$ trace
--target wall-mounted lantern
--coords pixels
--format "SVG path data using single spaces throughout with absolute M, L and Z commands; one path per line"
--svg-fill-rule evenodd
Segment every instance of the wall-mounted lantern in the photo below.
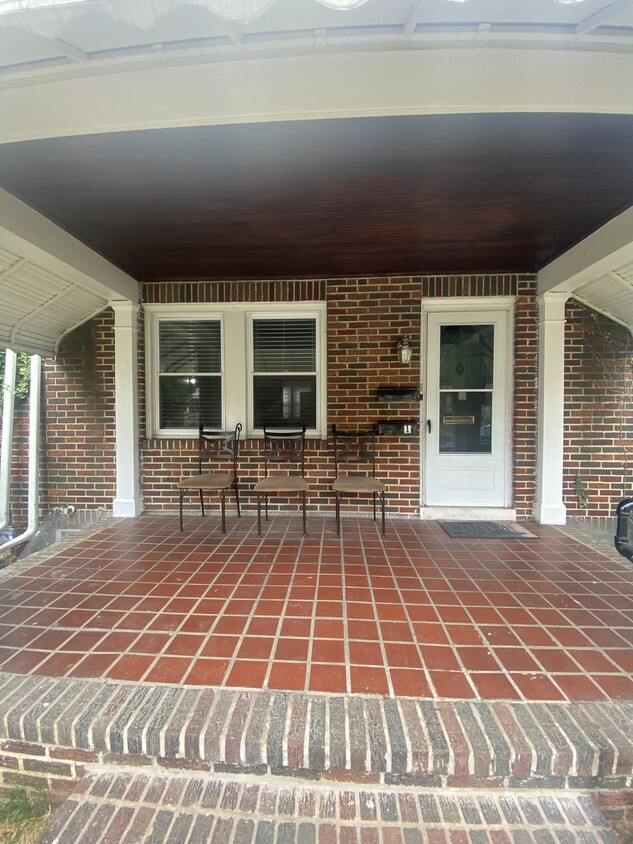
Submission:
M 411 362 L 412 354 L 409 338 L 405 337 L 398 341 L 396 348 L 398 361 L 402 364 L 408 364 Z

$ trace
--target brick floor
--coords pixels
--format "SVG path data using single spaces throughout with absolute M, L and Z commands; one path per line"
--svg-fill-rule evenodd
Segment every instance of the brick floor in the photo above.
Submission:
M 176 517 L 160 515 L 111 522 L 80 541 L 28 559 L 0 573 L 0 672 L 178 686 L 254 689 L 442 700 L 564 701 L 633 701 L 633 568 L 626 560 L 607 556 L 551 527 L 528 525 L 536 538 L 486 540 L 449 538 L 434 522 L 392 520 L 383 539 L 373 521 L 346 516 L 340 540 L 332 518 L 310 517 L 308 537 L 303 538 L 298 517 L 275 516 L 259 540 L 252 515 L 229 520 L 227 535 L 220 533 L 218 517 L 190 517 L 182 534 Z
M 104 772 L 87 775 L 76 793 L 63 804 L 38 844 L 130 844 L 134 842 L 186 844 L 379 844 L 592 844 L 617 844 L 618 840 L 588 794 L 525 794 L 445 791 L 432 793 L 428 790 L 301 784 L 271 779 L 202 778 L 195 776 L 161 776 L 153 774 Z

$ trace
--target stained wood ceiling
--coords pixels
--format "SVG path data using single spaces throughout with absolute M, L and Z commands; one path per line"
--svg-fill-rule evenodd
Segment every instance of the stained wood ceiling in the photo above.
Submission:
M 331 277 L 368 275 L 535 271 L 633 203 L 633 117 L 628 115 L 490 114 L 386 117 L 167 129 L 22 142 L 0 146 L 0 184 L 134 277 L 143 280 Z

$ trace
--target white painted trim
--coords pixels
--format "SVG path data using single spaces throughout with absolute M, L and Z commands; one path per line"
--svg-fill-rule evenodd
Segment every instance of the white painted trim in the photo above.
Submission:
M 239 422 L 244 426 L 244 436 L 258 437 L 262 433 L 249 426 L 252 415 L 250 381 L 249 327 L 253 317 L 264 314 L 281 318 L 285 316 L 317 318 L 317 349 L 319 368 L 317 376 L 317 416 L 318 428 L 307 432 L 309 439 L 324 439 L 327 435 L 327 303 L 323 301 L 263 303 L 254 302 L 220 303 L 148 304 L 144 306 L 146 330 L 146 435 L 148 439 L 181 439 L 197 437 L 198 429 L 180 429 L 158 430 L 157 423 L 159 412 L 155 374 L 158 370 L 158 337 L 157 328 L 159 319 L 207 319 L 218 318 L 223 321 L 223 427 L 229 431 Z
M 108 300 L 123 298 L 138 302 L 139 290 L 138 282 L 105 259 L 5 190 L 0 189 L 0 246 L 30 261 L 92 293 L 103 298 L 105 307 Z
M 424 520 L 436 520 L 440 519 L 447 520 L 488 521 L 516 521 L 516 510 L 511 508 L 461 507 L 433 507 L 423 506 L 420 510 L 420 518 Z
M 538 284 L 538 296 L 552 292 L 565 292 L 569 294 L 603 274 L 614 271 L 633 262 L 633 206 L 610 221 L 540 270 L 537 276 Z
M 563 500 L 564 420 L 565 342 L 565 304 L 569 294 L 562 292 L 549 292 L 537 297 L 539 312 L 538 337 L 538 398 L 536 486 L 535 517 L 538 522 L 545 524 L 566 524 L 566 510 Z
M 465 49 L 436 38 L 430 50 L 428 41 L 405 36 L 393 44 L 314 52 L 312 37 L 309 53 L 299 54 L 306 44 L 288 43 L 282 48 L 289 54 L 266 57 L 253 53 L 236 54 L 234 49 L 215 55 L 204 49 L 196 51 L 164 50 L 164 61 L 157 61 L 156 51 L 139 56 L 78 64 L 5 76 L 0 94 L 0 143 L 41 138 L 167 127 L 391 115 L 426 114 L 543 112 L 560 113 L 633 114 L 633 56 L 628 52 L 547 49 L 541 44 L 519 50 L 513 45 L 491 49 Z M 71 102 L 74 108 L 60 108 L 58 104 Z
M 115 319 L 114 333 L 115 337 L 115 416 L 116 438 L 116 497 L 113 503 L 113 516 L 128 517 L 139 515 L 142 511 L 142 502 L 140 488 L 138 375 L 138 323 L 139 305 L 134 302 L 123 300 L 113 300 L 108 303 L 113 308 Z

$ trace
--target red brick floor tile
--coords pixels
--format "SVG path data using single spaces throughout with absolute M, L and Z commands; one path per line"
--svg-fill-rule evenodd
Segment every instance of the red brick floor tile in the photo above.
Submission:
M 389 672 L 395 696 L 408 696 L 426 698 L 431 697 L 432 693 L 423 671 L 419 669 L 395 668 L 390 668 Z
M 274 657 L 275 661 L 285 662 L 292 661 L 306 661 L 308 657 L 309 642 L 307 639 L 291 638 L 280 638 L 277 643 L 274 653 Z
M 161 656 L 143 678 L 145 682 L 154 683 L 162 683 L 179 684 L 188 672 L 190 667 L 191 662 L 189 658 L 183 657 Z
M 27 626 L 16 628 L 11 628 L 0 640 L 1 647 L 24 647 L 29 645 L 41 636 L 43 630 L 39 627 Z
M 266 617 L 253 617 L 248 623 L 246 630 L 246 634 L 249 636 L 273 636 L 276 634 L 279 624 L 279 619 Z
M 284 618 L 281 623 L 280 635 L 288 637 L 309 637 L 311 630 L 311 620 L 306 618 Z
M 564 695 L 552 682 L 549 677 L 541 673 L 515 673 L 511 672 L 510 677 L 519 690 L 524 699 L 530 701 L 547 701 L 564 700 Z
M 618 673 L 621 669 L 609 659 L 596 650 L 575 649 L 571 649 L 567 652 L 584 670 L 593 674 Z
M 154 618 L 147 627 L 148 630 L 153 631 L 167 631 L 172 632 L 178 630 L 180 626 L 185 620 L 186 617 L 184 615 L 169 613 L 161 613 Z
M 344 642 L 342 640 L 324 639 L 314 639 L 312 645 L 311 657 L 312 662 L 331 663 L 344 663 L 346 658 Z
M 33 640 L 30 646 L 35 649 L 55 650 L 61 645 L 74 635 L 74 631 L 68 630 L 48 629 Z
M 619 666 L 622 671 L 633 674 L 633 649 L 605 649 L 605 652 L 608 657 Z
M 522 643 L 528 646 L 545 647 L 559 647 L 559 645 L 551 635 L 543 627 L 536 626 L 517 626 L 512 629 Z
M 430 680 L 437 696 L 441 698 L 452 699 L 472 699 L 476 697 L 476 694 L 469 682 L 467 676 L 459 672 L 429 671 Z
M 378 640 L 380 636 L 379 630 L 377 624 L 371 621 L 349 619 L 347 622 L 347 629 L 350 639 L 367 640 Z
M 82 658 L 69 673 L 70 676 L 76 677 L 91 678 L 102 677 L 113 663 L 118 659 L 118 654 L 112 653 L 91 653 Z M 81 654 L 74 655 L 81 657 Z
M 414 622 L 428 622 L 439 623 L 440 618 L 434 606 L 430 605 L 421 606 L 411 605 L 407 605 L 407 611 L 410 619 Z
M 422 668 L 422 661 L 418 649 L 414 644 L 387 642 L 384 646 L 387 657 L 388 665 L 396 667 Z
M 481 626 L 480 629 L 484 638 L 488 645 L 493 646 L 519 646 L 521 643 L 510 627 L 500 625 L 498 626 Z
M 211 686 L 220 685 L 226 673 L 229 664 L 228 660 L 215 659 L 209 658 L 198 658 L 193 663 L 189 672 L 185 676 L 183 681 L 185 685 L 198 686 Z
M 171 638 L 168 633 L 160 632 L 155 633 L 134 633 L 135 638 L 131 645 L 126 649 L 132 653 L 152 654 L 155 655 L 161 652 L 168 644 Z
M 444 623 L 457 624 L 468 624 L 470 620 L 468 612 L 463 607 L 457 606 L 440 606 L 436 608 L 441 619 Z
M 267 684 L 268 689 L 293 690 L 304 690 L 306 681 L 307 667 L 306 662 L 291 662 L 275 661 L 271 666 Z
M 242 634 L 249 620 L 247 616 L 220 616 L 217 620 L 213 628 L 213 634 L 238 635 Z
M 262 689 L 268 668 L 268 661 L 242 660 L 236 660 L 229 672 L 225 680 L 225 685 L 232 687 L 257 688 Z
M 347 603 L 346 608 L 348 619 L 364 619 L 373 620 L 375 616 L 374 608 L 372 604 L 358 603 Z
M 484 637 L 477 627 L 461 625 L 446 625 L 446 630 L 450 640 L 457 645 L 488 645 Z
M 240 641 L 237 636 L 232 636 L 212 635 L 205 643 L 199 655 L 201 656 L 219 658 L 228 658 L 232 657 L 236 650 Z
M 343 620 L 329 618 L 329 619 L 316 618 L 314 621 L 313 634 L 315 638 L 330 638 L 345 639 L 345 624 Z
M 351 692 L 354 694 L 376 694 L 385 695 L 389 694 L 389 686 L 386 672 L 383 668 L 379 668 L 375 666 L 359 666 L 351 665 L 350 670 Z
M 477 690 L 479 697 L 485 700 L 513 700 L 520 699 L 520 694 L 504 673 L 498 672 L 473 672 L 470 676 L 471 681 Z
M 84 658 L 84 654 L 71 652 L 58 652 L 50 655 L 42 662 L 33 669 L 33 673 L 40 674 L 44 676 L 55 677 L 66 676 L 71 673 L 72 669 L 78 662 Z
M 91 650 L 107 635 L 105 631 L 99 631 L 83 630 L 76 633 L 59 645 L 59 650 L 69 651 L 86 652 Z
M 599 647 L 604 648 L 618 648 L 626 646 L 627 640 L 621 635 L 619 631 L 611 630 L 603 628 L 585 628 L 583 631 L 589 640 Z
M 346 668 L 342 665 L 327 665 L 311 664 L 309 674 L 309 690 L 314 691 L 338 693 L 344 693 L 347 691 Z
M 610 699 L 632 701 L 633 699 L 633 680 L 628 676 L 609 674 L 605 675 L 595 674 L 592 679 L 607 693 Z
M 140 681 L 143 677 L 154 661 L 155 656 L 136 654 L 123 654 L 106 672 L 106 676 L 111 679 L 133 681 Z
M 352 665 L 370 666 L 368 665 L 382 666 L 384 662 L 381 646 L 376 642 L 349 640 L 349 658 Z
M 441 624 L 425 623 L 414 623 L 413 625 L 415 636 L 415 640 L 421 645 L 429 645 L 433 644 L 440 645 L 448 645 L 450 640 L 446 630 Z
M 245 659 L 264 660 L 269 658 L 274 644 L 274 639 L 270 637 L 245 636 L 240 644 L 236 655 L 238 659 Z
M 528 651 L 522 648 L 507 648 L 500 647 L 492 649 L 496 658 L 507 671 L 527 672 L 540 670 L 538 665 Z
M 384 622 L 405 622 L 408 620 L 406 611 L 403 605 L 376 603 L 376 614 L 381 624 Z
M 415 635 L 410 624 L 406 623 L 387 621 L 380 621 L 379 626 L 382 638 L 386 641 L 404 643 L 413 643 L 415 640 Z
M 134 630 L 140 631 L 146 629 L 153 619 L 153 615 L 150 613 L 130 612 L 122 618 L 120 622 L 115 625 L 117 629 Z
M 424 664 L 427 669 L 450 671 L 459 671 L 461 667 L 451 647 L 430 645 L 422 648 L 422 653 Z
M 464 667 L 470 671 L 499 671 L 499 664 L 495 659 L 490 650 L 480 647 L 458 647 L 457 652 L 459 659 Z
M 169 638 L 169 642 L 164 650 L 164 655 L 183 656 L 192 656 L 197 654 L 206 638 L 200 634 L 185 634 L 179 633 L 174 636 Z
M 216 620 L 217 616 L 207 615 L 200 615 L 196 613 L 196 614 L 188 616 L 184 621 L 180 628 L 180 632 L 187 633 L 200 633 L 204 634 L 210 632 L 211 629 Z
M 568 700 L 573 701 L 589 701 L 605 699 L 607 696 L 603 690 L 598 686 L 588 677 L 581 674 L 552 674 L 551 678 L 561 690 Z

